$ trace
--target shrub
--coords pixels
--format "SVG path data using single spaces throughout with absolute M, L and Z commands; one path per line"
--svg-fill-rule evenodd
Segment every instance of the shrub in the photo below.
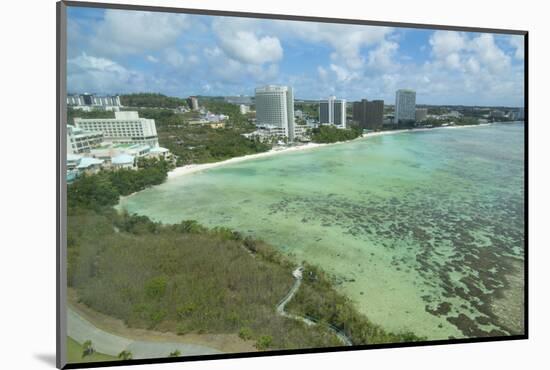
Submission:
M 172 352 L 169 355 L 169 357 L 177 357 L 181 356 L 181 352 L 178 350 L 176 350 Z
M 248 340 L 252 339 L 252 333 L 251 329 L 247 327 L 244 327 L 239 330 L 239 337 L 244 340 Z
M 167 278 L 163 276 L 159 276 L 161 277 L 156 277 L 150 280 L 145 286 L 145 290 L 146 296 L 152 299 L 157 299 L 164 296 L 166 290 L 167 284 Z
M 261 336 L 258 340 L 256 344 L 256 348 L 260 350 L 264 350 L 268 348 L 272 345 L 273 339 L 271 336 L 267 335 L 265 336 Z

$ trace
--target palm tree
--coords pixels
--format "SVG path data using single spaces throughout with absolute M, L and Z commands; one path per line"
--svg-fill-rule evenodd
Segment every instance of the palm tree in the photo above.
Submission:
M 128 360 L 132 359 L 132 353 L 130 351 L 124 350 L 118 354 L 118 358 L 122 360 Z
M 84 357 L 93 354 L 94 350 L 93 345 L 91 340 L 87 340 L 81 345 L 83 346 L 83 350 L 82 357 Z
M 177 357 L 181 356 L 181 352 L 180 351 L 176 349 L 176 350 L 170 353 L 169 356 L 170 357 Z

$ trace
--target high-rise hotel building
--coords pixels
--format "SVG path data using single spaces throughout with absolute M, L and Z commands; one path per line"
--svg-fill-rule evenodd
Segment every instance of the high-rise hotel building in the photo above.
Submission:
M 157 133 L 154 119 L 139 118 L 138 112 L 126 111 L 115 112 L 115 118 L 105 119 L 92 119 L 74 118 L 75 126 L 84 130 L 97 132 L 101 132 L 106 142 L 125 144 L 145 144 L 154 148 L 159 146 Z
M 383 123 L 384 109 L 384 100 L 378 100 L 368 101 L 366 98 L 361 100 L 353 103 L 353 120 L 357 122 L 361 128 L 366 129 L 374 130 L 378 130 L 382 128 Z
M 408 89 L 401 89 L 396 91 L 395 110 L 395 122 L 399 124 L 400 123 L 410 123 L 415 122 L 416 118 L 416 92 L 412 90 Z
M 333 124 L 345 128 L 346 126 L 346 99 L 338 99 L 334 96 L 330 96 L 327 100 L 321 100 L 319 106 L 319 124 Z
M 272 85 L 261 87 L 255 89 L 256 125 L 267 129 L 275 135 L 286 136 L 290 141 L 294 141 L 295 133 L 294 110 L 294 100 L 292 87 Z

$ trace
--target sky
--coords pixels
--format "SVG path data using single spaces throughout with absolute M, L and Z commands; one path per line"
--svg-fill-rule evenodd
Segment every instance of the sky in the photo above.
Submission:
M 417 91 L 417 104 L 481 105 L 496 106 L 523 106 L 524 90 L 524 36 L 404 28 L 291 21 L 74 7 L 68 7 L 67 90 L 72 93 L 120 94 L 138 92 L 152 92 L 181 97 L 192 95 L 254 95 L 254 88 L 268 83 L 293 86 L 296 99 L 323 99 L 331 95 L 351 101 L 361 99 L 382 99 L 393 105 L 396 90 L 404 87 Z

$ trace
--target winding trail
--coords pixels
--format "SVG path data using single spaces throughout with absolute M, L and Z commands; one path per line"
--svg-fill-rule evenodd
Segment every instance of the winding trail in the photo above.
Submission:
M 88 340 L 92 341 L 93 347 L 96 351 L 102 353 L 116 357 L 122 350 L 131 351 L 133 359 L 141 359 L 165 357 L 176 350 L 180 351 L 181 356 L 219 354 L 221 351 L 201 345 L 171 342 L 135 340 L 109 333 L 96 327 L 70 307 L 67 307 L 67 322 L 68 336 L 81 344 Z
M 276 310 L 278 314 L 284 317 L 301 321 L 305 323 L 306 325 L 311 326 L 319 324 L 318 320 L 311 317 L 294 315 L 285 311 L 286 306 L 294 296 L 300 287 L 302 282 L 302 276 L 303 268 L 304 267 L 300 266 L 294 270 L 292 274 L 295 279 L 294 284 L 286 295 L 279 303 L 276 307 Z M 350 338 L 342 331 L 334 326 L 329 324 L 325 324 L 328 329 L 335 334 L 344 345 L 348 346 L 352 346 L 353 344 Z

